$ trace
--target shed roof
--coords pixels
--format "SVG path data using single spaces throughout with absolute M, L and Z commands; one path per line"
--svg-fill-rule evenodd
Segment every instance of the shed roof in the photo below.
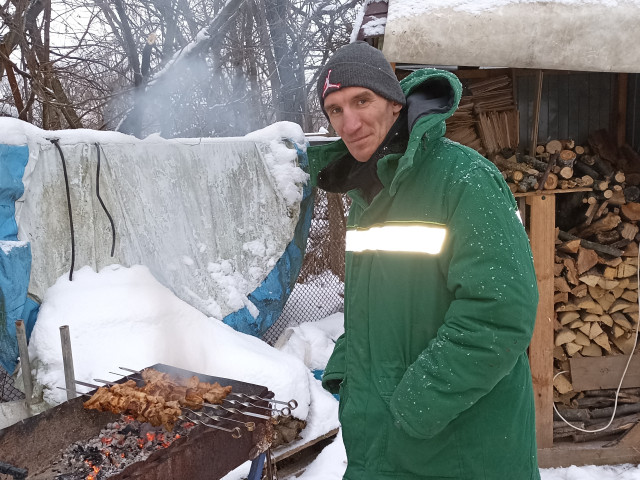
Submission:
M 384 37 L 383 52 L 390 62 L 406 63 L 595 71 L 640 72 L 640 0 L 431 0 L 427 2 L 420 0 L 389 0 L 388 15 Z

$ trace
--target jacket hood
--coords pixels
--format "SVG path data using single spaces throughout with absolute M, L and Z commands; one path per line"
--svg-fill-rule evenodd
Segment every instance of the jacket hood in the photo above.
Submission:
M 378 174 L 385 184 L 391 183 L 389 193 L 394 196 L 399 184 L 412 167 L 415 154 L 423 139 L 428 143 L 443 136 L 446 129 L 445 121 L 454 113 L 458 106 L 462 92 L 462 85 L 456 76 L 450 72 L 431 68 L 427 68 L 413 72 L 401 81 L 400 85 L 407 99 L 405 108 L 408 126 L 410 132 L 406 150 L 402 155 L 394 155 L 395 159 L 399 158 L 397 165 L 393 161 L 393 167 L 387 165 L 382 160 L 378 167 Z M 344 157 L 350 155 L 342 139 L 331 144 L 309 148 L 310 157 L 316 158 L 319 164 L 325 166 L 333 162 L 341 162 Z M 317 178 L 318 170 L 312 173 L 312 178 Z
M 400 184 L 412 168 L 417 151 L 423 141 L 428 144 L 444 136 L 446 129 L 446 119 L 453 115 L 459 104 L 462 92 L 462 85 L 456 76 L 450 72 L 437 69 L 428 68 L 415 71 L 401 81 L 401 86 L 407 98 L 408 117 L 410 133 L 409 141 L 405 153 L 398 161 L 389 189 L 390 195 L 395 195 Z M 384 170 L 385 164 L 380 166 Z

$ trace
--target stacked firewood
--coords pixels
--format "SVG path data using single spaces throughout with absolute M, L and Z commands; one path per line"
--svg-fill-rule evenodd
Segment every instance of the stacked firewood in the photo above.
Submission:
M 513 96 L 513 88 L 511 78 L 505 74 L 497 77 L 465 81 L 465 93 L 462 97 L 458 108 L 447 121 L 447 137 L 464 145 L 468 146 L 489 157 L 504 149 L 516 149 L 519 143 L 519 116 Z
M 563 215 L 564 224 L 557 231 L 554 280 L 555 326 L 554 368 L 556 372 L 571 372 L 575 362 L 586 357 L 602 357 L 631 354 L 634 348 L 636 330 L 638 326 L 638 242 L 640 238 L 640 170 L 640 163 L 635 164 L 634 152 L 615 147 L 606 132 L 599 131 L 589 137 L 589 145 L 579 150 L 574 146 L 571 150 L 576 154 L 570 165 L 556 162 L 562 155 L 547 151 L 548 144 L 538 150 L 538 155 L 549 153 L 549 160 L 556 156 L 554 165 L 573 168 L 573 177 L 566 180 L 591 183 L 591 189 L 562 197 L 565 201 L 558 209 L 558 218 Z M 614 412 L 615 391 L 574 389 L 571 373 L 557 374 L 554 380 L 554 398 L 563 416 L 581 428 L 591 431 L 606 426 Z M 556 415 L 554 426 L 554 438 L 571 437 L 576 443 L 627 431 L 636 425 L 640 419 L 640 388 L 626 388 L 619 391 L 614 421 L 608 428 L 596 433 L 584 433 L 568 426 Z M 560 154 L 568 149 L 566 143 L 560 142 Z M 566 224 L 567 211 L 571 220 L 571 227 Z M 569 203 L 577 204 L 578 208 L 569 209 Z M 565 153 L 565 158 L 574 156 Z
M 560 232 L 559 237 L 563 242 L 557 245 L 554 282 L 557 319 L 555 339 L 555 357 L 560 360 L 577 355 L 590 357 L 617 354 L 629 354 L 633 346 L 635 327 L 638 321 L 638 285 L 637 281 L 638 259 L 638 244 L 634 241 L 623 250 L 579 238 L 567 233 Z M 625 225 L 619 229 L 608 230 L 619 234 L 629 228 L 637 232 L 638 228 L 636 222 L 622 221 L 620 216 L 611 213 L 603 220 L 616 218 L 613 222 L 605 221 L 608 227 L 616 223 Z
M 554 440 L 570 438 L 574 442 L 585 442 L 607 437 L 614 439 L 611 444 L 617 444 L 620 436 L 635 427 L 640 419 L 640 388 L 628 388 L 618 392 L 613 389 L 584 391 L 572 399 L 571 404 L 566 406 L 560 405 L 554 416 L 553 429 Z M 567 424 L 566 422 L 583 430 L 579 430 Z M 613 414 L 614 419 L 610 420 Z

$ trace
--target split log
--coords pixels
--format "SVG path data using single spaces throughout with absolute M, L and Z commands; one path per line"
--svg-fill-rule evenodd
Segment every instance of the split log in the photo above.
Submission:
M 558 239 L 565 241 L 579 239 L 582 247 L 594 250 L 599 253 L 603 253 L 614 257 L 618 257 L 622 256 L 622 250 L 610 247 L 606 245 L 602 245 L 597 243 L 582 239 L 579 237 L 568 233 L 563 231 L 559 231 Z
M 617 215 L 609 214 L 604 217 L 600 219 L 588 226 L 583 229 L 580 229 L 578 233 L 580 237 L 588 237 L 596 233 L 601 232 L 609 231 L 617 227 L 621 220 L 621 218 Z

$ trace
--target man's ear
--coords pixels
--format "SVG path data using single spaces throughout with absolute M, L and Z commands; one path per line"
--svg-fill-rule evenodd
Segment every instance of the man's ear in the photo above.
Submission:
M 392 104 L 392 110 L 394 114 L 394 115 L 399 113 L 402 109 L 403 107 L 400 103 L 393 101 Z

